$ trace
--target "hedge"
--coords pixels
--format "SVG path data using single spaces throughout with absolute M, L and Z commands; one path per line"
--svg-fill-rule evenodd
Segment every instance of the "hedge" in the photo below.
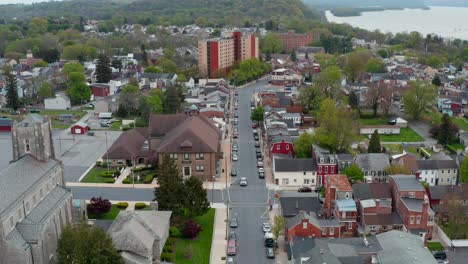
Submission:
M 101 167 L 106 168 L 107 166 L 107 162 L 102 162 L 101 165 Z
M 180 237 L 181 235 L 181 234 L 180 230 L 176 227 L 170 227 L 169 231 L 170 233 L 170 237 Z
M 122 183 L 125 184 L 130 184 L 131 182 L 131 180 L 127 178 L 123 180 Z
M 166 245 L 163 249 L 163 253 L 172 253 L 173 251 L 172 246 L 166 247 Z
M 103 171 L 99 174 L 103 177 L 113 177 L 115 173 L 115 171 Z
M 128 202 L 120 202 L 115 205 L 120 209 L 126 209 L 128 206 Z
M 140 203 L 135 203 L 135 208 L 136 210 L 143 209 L 147 207 L 148 206 L 144 203 L 138 202 Z
M 177 238 L 171 237 L 170 237 L 166 240 L 166 244 L 173 245 L 175 243 L 176 239 Z
M 161 255 L 161 260 L 169 262 L 172 262 L 172 253 L 164 252 Z
M 95 165 L 97 166 L 101 166 L 101 161 L 96 161 Z
M 153 180 L 156 174 L 157 173 L 152 173 L 150 174 L 149 174 L 145 176 L 143 181 L 147 184 L 152 183 Z

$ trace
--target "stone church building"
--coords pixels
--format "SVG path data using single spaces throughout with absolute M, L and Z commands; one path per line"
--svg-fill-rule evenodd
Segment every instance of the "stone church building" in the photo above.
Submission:
M 21 122 L 13 124 L 12 129 L 13 153 L 13 160 L 9 166 L 0 172 L 0 264 L 36 264 L 55 263 L 56 257 L 57 241 L 64 227 L 72 222 L 72 195 L 70 190 L 66 188 L 63 175 L 63 167 L 60 161 L 55 158 L 51 130 L 51 124 L 49 120 L 36 114 L 30 114 Z

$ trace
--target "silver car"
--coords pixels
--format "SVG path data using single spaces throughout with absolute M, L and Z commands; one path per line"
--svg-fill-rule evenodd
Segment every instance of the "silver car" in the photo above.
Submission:
M 247 178 L 245 177 L 241 177 L 240 180 L 240 186 L 247 186 Z
M 232 160 L 235 161 L 239 160 L 238 159 L 238 158 L 237 154 L 233 154 L 232 156 Z

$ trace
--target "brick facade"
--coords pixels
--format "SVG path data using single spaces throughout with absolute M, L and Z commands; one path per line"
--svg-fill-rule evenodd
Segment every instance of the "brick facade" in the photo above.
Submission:
M 283 47 L 287 53 L 302 46 L 307 46 L 311 44 L 313 40 L 313 36 L 311 32 L 309 32 L 305 34 L 295 33 L 295 30 L 291 30 L 285 33 L 279 34 L 279 36 L 283 44 Z

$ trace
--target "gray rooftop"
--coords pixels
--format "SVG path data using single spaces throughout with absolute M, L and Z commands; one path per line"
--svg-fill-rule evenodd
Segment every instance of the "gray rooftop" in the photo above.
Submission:
M 274 160 L 275 166 L 275 171 L 278 172 L 294 172 L 303 171 L 307 172 L 314 171 L 316 170 L 314 160 L 312 159 L 304 158 L 300 159 L 288 158 L 286 159 L 276 159 Z
M 382 171 L 391 164 L 389 162 L 389 157 L 387 154 L 381 153 L 369 153 L 365 154 L 361 154 L 357 155 L 356 160 L 357 165 L 364 170 Z
M 422 212 L 423 206 L 423 202 L 425 202 L 421 199 L 407 198 L 403 198 L 402 196 L 401 200 L 409 210 L 413 211 Z
M 36 113 L 32 113 L 34 114 L 28 114 L 22 121 L 18 123 L 18 126 L 23 127 L 27 127 L 33 125 L 37 123 L 44 123 L 44 118 L 40 115 Z
M 421 185 L 420 181 L 416 179 L 416 176 L 410 175 L 392 175 L 391 178 L 393 179 L 397 186 L 399 191 L 425 191 L 424 187 Z
M 285 197 L 280 192 L 280 201 L 283 217 L 292 217 L 297 215 L 300 211 L 313 212 L 317 212 L 321 210 L 321 206 L 316 197 L 310 196 L 303 196 L 301 195 Z
M 20 202 L 19 197 L 35 186 L 38 181 L 51 170 L 59 166 L 59 162 L 51 159 L 46 162 L 42 162 L 37 160 L 31 156 L 27 155 L 21 158 L 17 161 L 11 164 L 2 171 L 0 173 L 0 215 L 11 206 L 14 206 L 14 202 Z
M 419 170 L 429 170 L 448 169 L 455 169 L 459 168 L 455 160 L 417 160 L 417 162 Z
M 424 244 L 419 236 L 395 230 L 376 235 L 376 237 L 383 249 L 378 255 L 380 263 L 409 264 L 436 264 L 437 262 L 428 249 L 424 248 Z

